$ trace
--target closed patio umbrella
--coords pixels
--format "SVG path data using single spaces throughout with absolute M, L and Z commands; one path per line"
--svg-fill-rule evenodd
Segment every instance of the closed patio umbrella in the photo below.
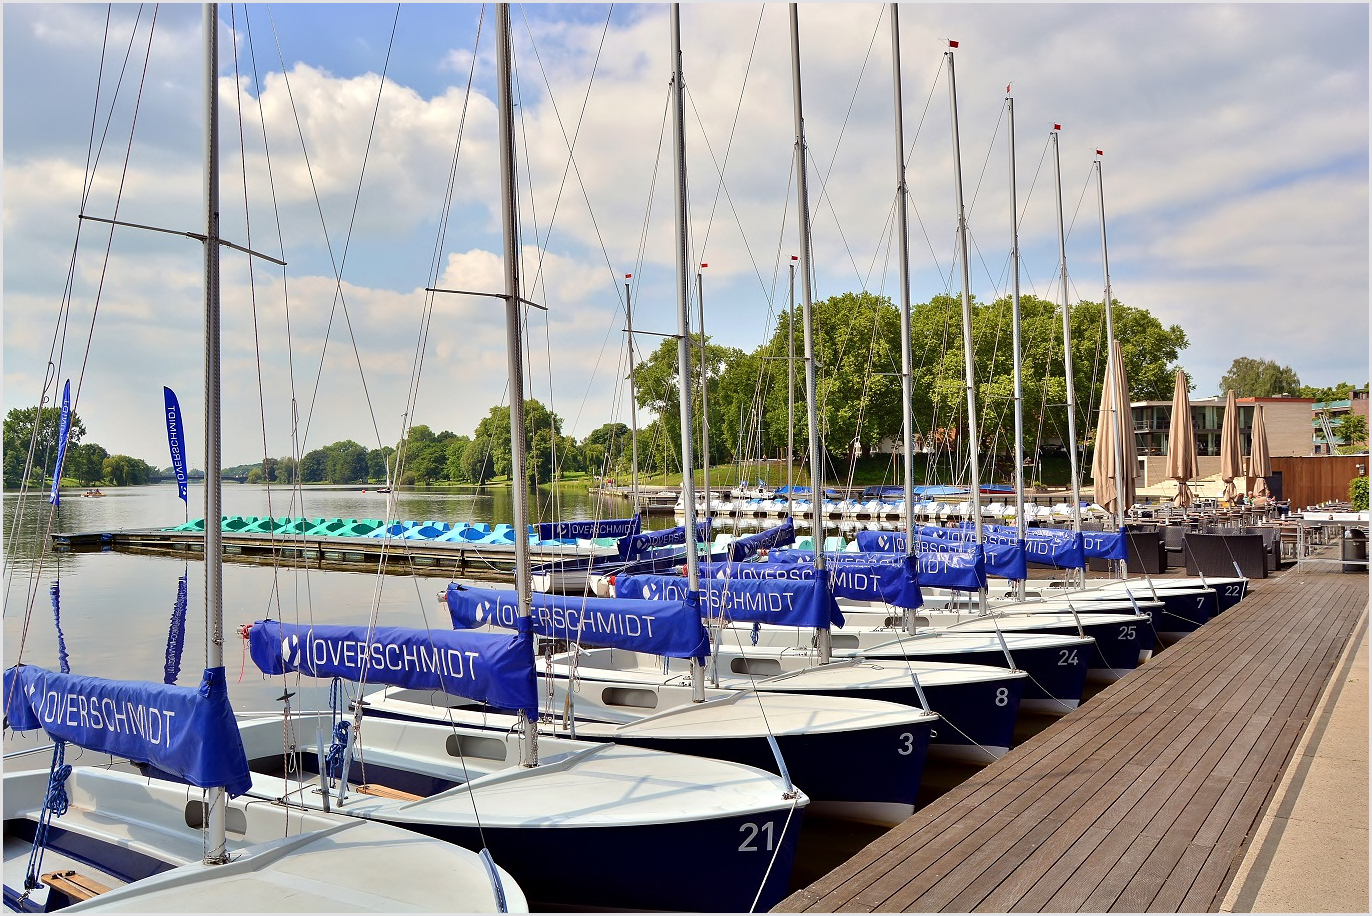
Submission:
M 1167 472 L 1169 477 L 1177 481 L 1178 488 L 1174 503 L 1175 507 L 1184 508 L 1192 506 L 1193 500 L 1187 481 L 1197 476 L 1196 442 L 1185 373 L 1179 368 L 1175 376 L 1167 460 Z
M 1271 496 L 1264 480 L 1271 475 L 1271 465 L 1265 425 L 1264 412 L 1262 406 L 1256 406 L 1252 429 L 1252 439 L 1249 463 L 1249 479 L 1254 480 L 1252 493 L 1256 497 L 1264 497 Z
M 1117 515 L 1133 504 L 1135 496 L 1135 470 L 1137 459 L 1127 376 L 1118 340 L 1112 342 L 1112 357 L 1102 396 L 1092 468 L 1095 490 L 1095 500 L 1100 506 Z M 1123 494 L 1117 489 L 1116 441 L 1123 442 L 1121 480 L 1123 487 Z
M 1222 498 L 1231 502 L 1238 499 L 1238 490 L 1233 481 L 1243 473 L 1240 447 L 1238 410 L 1234 393 L 1231 389 L 1227 395 L 1224 417 L 1222 423 L 1220 461 L 1220 473 L 1225 485 Z

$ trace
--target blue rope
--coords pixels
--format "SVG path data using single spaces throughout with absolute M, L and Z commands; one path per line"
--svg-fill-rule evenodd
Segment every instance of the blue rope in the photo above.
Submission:
M 329 691 L 329 703 L 332 715 L 333 729 L 332 740 L 325 757 L 326 774 L 331 778 L 341 776 L 344 751 L 348 745 L 349 723 L 343 719 L 344 683 L 342 677 L 336 677 L 331 680 Z
M 65 741 L 58 739 L 54 741 L 54 753 L 50 771 L 50 778 L 29 858 L 28 869 L 24 881 L 25 895 L 40 886 L 41 865 L 51 818 L 64 816 L 69 807 L 69 798 L 66 792 L 65 784 L 72 771 L 72 766 L 64 764 Z
M 758 642 L 760 630 L 760 622 L 755 621 L 752 626 L 751 631 L 751 642 L 753 646 L 756 646 Z

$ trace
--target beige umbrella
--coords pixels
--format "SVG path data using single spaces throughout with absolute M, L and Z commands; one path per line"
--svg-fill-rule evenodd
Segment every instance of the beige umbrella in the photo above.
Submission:
M 1238 409 L 1233 389 L 1227 395 L 1224 418 L 1222 422 L 1220 464 L 1220 474 L 1225 484 L 1223 499 L 1233 502 L 1238 498 L 1238 490 L 1234 483 L 1234 479 L 1243 474 L 1240 446 Z
M 1265 427 L 1264 412 L 1262 406 L 1256 406 L 1251 434 L 1252 438 L 1249 463 L 1249 479 L 1255 479 L 1253 487 L 1253 495 L 1257 497 L 1266 497 L 1270 495 L 1264 479 L 1271 475 L 1271 467 L 1268 442 Z
M 1137 462 L 1127 375 L 1118 341 L 1112 341 L 1112 357 L 1103 391 L 1092 468 L 1095 490 L 1095 501 L 1109 511 L 1116 514 L 1133 504 L 1135 496 L 1135 469 Z M 1116 440 L 1123 442 L 1123 493 L 1118 492 L 1116 486 Z
M 1185 373 L 1178 368 L 1175 377 L 1167 460 L 1167 472 L 1169 477 L 1177 481 L 1177 493 L 1174 503 L 1175 507 L 1184 508 L 1192 506 L 1193 500 L 1187 481 L 1197 476 L 1196 442 Z

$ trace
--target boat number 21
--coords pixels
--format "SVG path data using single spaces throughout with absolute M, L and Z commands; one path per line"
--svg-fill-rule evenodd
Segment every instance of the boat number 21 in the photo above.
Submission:
M 773 823 L 769 821 L 760 825 L 750 822 L 742 823 L 738 831 L 744 834 L 744 838 L 739 847 L 740 852 L 755 852 L 759 850 L 756 844 L 760 834 L 764 834 L 764 851 L 772 851 L 774 846 L 773 829 Z

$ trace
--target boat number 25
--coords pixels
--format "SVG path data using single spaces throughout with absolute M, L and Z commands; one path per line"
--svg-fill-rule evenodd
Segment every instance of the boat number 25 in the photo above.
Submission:
M 739 848 L 740 852 L 755 852 L 759 850 L 756 842 L 760 834 L 764 834 L 764 851 L 772 851 L 774 846 L 773 823 L 769 821 L 760 825 L 750 822 L 743 823 L 739 829 L 740 833 L 744 834 L 744 838 Z

